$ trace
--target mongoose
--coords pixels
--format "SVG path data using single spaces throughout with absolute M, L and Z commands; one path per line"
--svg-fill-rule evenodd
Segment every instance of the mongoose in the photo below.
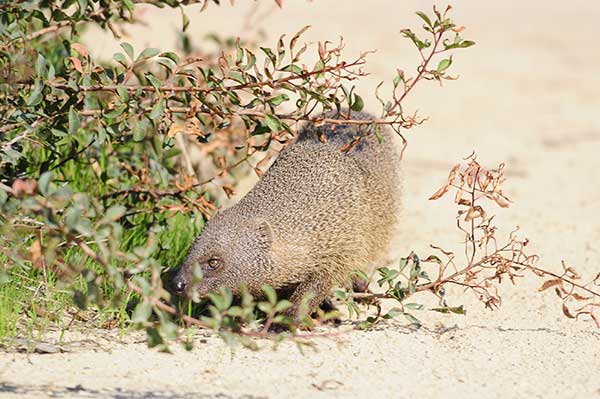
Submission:
M 277 289 L 292 290 L 290 315 L 299 317 L 299 305 L 306 294 L 313 294 L 308 306 L 312 310 L 327 298 L 333 286 L 347 282 L 352 271 L 362 270 L 385 260 L 397 225 L 400 200 L 400 157 L 391 132 L 387 127 L 380 127 L 380 144 L 371 125 L 341 124 L 327 124 L 319 126 L 310 123 L 300 131 L 296 140 L 283 149 L 275 161 L 251 191 L 232 207 L 219 213 L 210 220 L 193 244 L 180 268 L 176 271 L 173 283 L 176 292 L 180 294 L 192 289 L 202 295 L 226 286 L 235 294 L 243 283 L 252 294 L 260 294 L 262 285 L 267 284 Z M 198 286 L 190 287 L 196 264 L 201 267 L 203 278 Z M 351 112 L 351 119 L 369 120 L 374 119 L 370 114 Z M 359 136 L 363 138 L 349 151 L 342 151 L 342 147 Z M 340 115 L 329 113 L 323 117 L 347 118 L 347 110 Z

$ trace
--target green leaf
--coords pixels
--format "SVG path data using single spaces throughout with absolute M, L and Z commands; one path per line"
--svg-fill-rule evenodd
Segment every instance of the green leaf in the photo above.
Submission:
M 272 312 L 274 306 L 267 302 L 259 302 L 257 305 L 258 308 L 263 312 L 268 314 Z
M 281 312 L 292 307 L 292 303 L 290 301 L 286 300 L 281 300 L 276 304 L 275 309 L 276 312 Z
M 69 126 L 69 134 L 73 134 L 79 129 L 80 125 L 80 121 L 78 113 L 72 106 L 69 110 L 68 118 Z
M 78 225 L 80 220 L 81 214 L 81 209 L 74 207 L 72 207 L 67 210 L 65 217 L 65 223 L 68 228 L 75 230 L 77 225 Z
M 133 130 L 133 140 L 137 142 L 140 142 L 144 140 L 146 136 L 147 130 L 147 125 L 141 121 L 137 121 L 134 125 Z
M 153 123 L 155 124 L 161 120 L 164 110 L 164 100 L 160 99 L 153 107 L 150 114 L 148 116 Z
M 182 21 L 182 31 L 185 33 L 189 25 L 190 21 L 183 8 L 181 7 L 180 6 Z
M 162 319 L 160 325 L 160 329 L 161 335 L 170 340 L 173 340 L 177 338 L 177 325 L 171 321 L 166 319 Z
M 357 94 L 354 94 L 354 101 L 351 106 L 351 109 L 358 112 L 362 111 L 364 107 L 364 103 L 362 98 Z
M 31 107 L 39 105 L 43 99 L 42 92 L 43 87 L 35 87 L 29 95 L 26 101 L 26 105 Z
M 133 12 L 134 10 L 134 4 L 132 0 L 123 0 L 123 3 L 129 12 Z
M 441 73 L 448 69 L 452 63 L 452 62 L 451 58 L 447 59 L 444 59 L 440 61 L 437 68 L 437 72 Z
M 238 45 L 236 48 L 236 65 L 240 65 L 243 60 L 243 55 L 244 53 L 242 48 Z
M 228 74 L 230 75 L 227 77 L 239 83 L 245 83 L 242 73 L 236 71 L 232 71 Z M 229 93 L 236 93 L 233 91 L 229 91 Z
M 262 285 L 262 289 L 271 305 L 275 305 L 277 301 L 277 296 L 275 291 L 271 286 L 267 285 Z
M 151 348 L 164 344 L 164 340 L 157 329 L 154 327 L 150 327 L 146 329 L 148 343 L 148 347 Z
M 45 77 L 46 67 L 46 59 L 42 54 L 38 54 L 37 61 L 36 60 L 35 70 L 38 77 Z
M 251 51 L 247 50 L 246 51 L 248 62 L 245 68 L 245 71 L 247 71 L 253 68 L 256 63 L 256 57 Z
M 458 46 L 458 47 L 463 48 L 467 48 L 472 46 L 476 44 L 474 41 L 464 40 Z
M 121 53 L 116 53 L 112 56 L 115 60 L 116 61 L 126 67 L 127 67 L 128 63 L 128 62 L 125 56 Z
M 129 100 L 129 93 L 128 89 L 123 86 L 118 86 L 117 88 L 117 92 L 122 103 L 127 103 Z
M 279 120 L 276 116 L 268 114 L 265 119 L 265 123 L 269 128 L 271 131 L 276 132 L 280 131 L 282 129 L 282 125 L 280 120 Z
M 177 54 L 172 52 L 164 52 L 158 55 L 161 57 L 167 58 L 171 60 L 177 64 L 179 63 L 179 58 Z
M 119 205 L 114 205 L 109 208 L 106 211 L 102 219 L 102 223 L 113 222 L 119 220 L 126 212 L 127 208 L 123 206 Z
M 86 237 L 90 237 L 94 235 L 94 228 L 92 224 L 89 220 L 85 219 L 80 219 L 78 223 L 75 227 L 76 230 L 82 235 Z
M 284 102 L 289 100 L 289 96 L 286 94 L 281 94 L 279 95 L 278 95 L 269 99 L 268 102 L 270 104 L 274 106 L 277 106 Z
M 113 110 L 103 115 L 107 118 L 111 118 L 110 119 L 119 117 L 127 108 L 127 104 L 121 104 Z
M 356 270 L 351 273 L 351 276 L 356 277 L 363 280 L 368 281 L 369 281 L 369 277 L 365 272 L 360 270 Z
M 208 297 L 216 308 L 216 309 L 220 311 L 226 309 L 225 305 L 225 301 L 222 295 L 212 292 L 211 292 L 207 294 Z
M 453 313 L 462 315 L 466 315 L 466 308 L 465 310 L 462 304 L 461 306 L 455 307 L 442 307 L 429 309 L 432 311 L 448 314 L 449 313 Z
M 122 45 L 121 46 L 125 51 L 128 57 L 132 60 L 134 59 L 134 53 L 132 45 L 128 43 L 124 42 L 120 44 Z
M 152 74 L 150 73 L 146 73 L 145 76 L 150 82 L 151 84 L 157 91 L 160 90 L 161 85 L 161 81 Z
M 193 279 L 192 283 L 195 284 L 196 284 L 200 283 L 203 278 L 203 274 L 202 269 L 199 263 L 195 263 L 194 265 L 193 272 Z
M 385 319 L 391 319 L 401 314 L 403 314 L 402 310 L 396 307 L 389 310 L 383 317 Z
M 158 49 L 154 48 L 145 48 L 137 58 L 136 62 L 139 61 L 146 59 L 151 58 L 159 54 L 160 51 Z
M 412 314 L 404 312 L 403 315 L 410 323 L 418 325 L 421 325 L 420 321 L 415 317 Z
M 429 47 L 432 44 L 427 40 L 423 41 L 418 38 L 410 29 L 403 29 L 402 31 L 401 29 L 401 34 L 405 37 L 410 39 L 415 45 L 419 50 Z
M 399 262 L 399 270 L 401 273 L 408 264 L 408 257 L 404 258 L 401 258 Z
M 131 318 L 132 322 L 137 323 L 143 323 L 147 322 L 150 317 L 152 313 L 153 308 L 151 303 L 145 300 L 143 300 L 137 305 L 133 313 Z
M 4 189 L 0 187 L 0 206 L 5 204 L 6 203 L 8 199 L 8 195 Z
M 73 301 L 78 308 L 84 310 L 86 309 L 87 301 L 87 297 L 82 292 L 78 290 L 74 290 L 73 293 Z
M 433 26 L 430 19 L 424 12 L 418 11 L 416 13 L 429 27 L 433 27 Z
M 281 69 L 283 71 L 288 72 L 292 72 L 295 74 L 299 75 L 303 73 L 303 70 L 298 66 L 294 64 L 290 64 Z
M 223 304 L 223 309 L 227 309 L 232 306 L 231 305 L 233 300 L 233 296 L 231 290 L 228 288 L 221 288 L 220 291 L 224 302 Z
M 414 303 L 406 303 L 408 304 L 404 304 L 404 307 L 409 309 L 416 310 L 422 310 L 424 306 L 422 304 Z
M 47 171 L 40 176 L 38 182 L 38 190 L 41 194 L 45 196 L 47 195 L 49 191 L 49 187 L 50 183 L 53 179 L 53 174 L 51 171 Z
M 273 65 L 274 66 L 275 66 L 277 61 L 277 57 L 270 48 L 262 47 L 259 48 L 267 55 Z
M 325 62 L 324 64 L 323 60 L 318 60 L 313 69 L 313 73 L 315 71 L 320 71 L 324 69 L 325 67 Z

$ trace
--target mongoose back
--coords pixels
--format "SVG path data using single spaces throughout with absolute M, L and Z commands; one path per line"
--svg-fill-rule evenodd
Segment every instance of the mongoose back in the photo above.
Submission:
M 380 128 L 381 144 L 371 130 L 373 126 L 350 124 L 316 126 L 311 123 L 301 130 L 295 142 L 284 148 L 275 161 L 251 191 L 235 205 L 213 217 L 193 244 L 174 278 L 175 292 L 182 293 L 197 290 L 201 296 L 225 286 L 237 294 L 241 285 L 245 285 L 252 294 L 260 294 L 262 285 L 268 284 L 277 289 L 293 289 L 291 314 L 299 317 L 299 305 L 306 294 L 313 294 L 308 307 L 313 309 L 326 299 L 333 286 L 347 282 L 352 271 L 365 269 L 385 259 L 397 226 L 400 201 L 400 155 L 388 128 Z M 195 264 L 201 267 L 203 278 L 197 286 L 191 287 Z M 341 148 L 359 136 L 363 137 L 351 151 L 343 152 Z M 369 114 L 353 112 L 350 118 L 364 120 L 374 118 Z M 330 118 L 337 115 L 327 114 Z

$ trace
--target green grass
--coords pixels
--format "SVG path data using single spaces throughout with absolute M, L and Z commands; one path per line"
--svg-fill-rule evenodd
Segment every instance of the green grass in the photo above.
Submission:
M 3 275 L 0 285 L 0 343 L 8 339 L 17 337 L 29 340 L 35 340 L 51 325 L 59 324 L 69 303 L 70 295 L 67 291 L 57 286 L 55 276 L 51 274 L 45 274 L 38 270 L 21 266 L 17 266 Z M 4 264 L 6 259 L 1 259 Z
M 8 342 L 13 338 L 21 338 L 29 342 L 38 340 L 50 328 L 66 328 L 72 318 L 71 314 L 77 310 L 73 297 L 73 289 L 87 293 L 88 288 L 84 278 L 80 276 L 69 286 L 63 286 L 57 282 L 56 274 L 35 269 L 28 263 L 13 266 L 10 270 L 0 268 L 0 344 Z M 153 256 L 168 270 L 180 264 L 189 246 L 200 230 L 202 225 L 201 221 L 180 213 L 176 213 L 166 219 L 165 225 L 156 231 L 157 246 Z M 111 326 L 122 329 L 127 327 L 129 318 L 128 305 L 135 297 L 124 292 L 115 292 L 112 285 L 106 283 L 99 286 L 100 305 L 92 305 L 85 312 L 94 314 L 94 322 L 89 327 Z M 140 245 L 144 245 L 148 237 L 148 232 L 142 224 L 126 230 L 122 245 L 124 250 Z M 105 275 L 105 270 L 99 265 L 87 258 L 84 264 L 85 269 L 92 271 L 97 276 Z M 65 255 L 65 261 L 82 262 L 82 254 L 77 248 L 70 248 Z M 10 265 L 9 259 L 4 255 L 0 255 L 0 265 Z
M 23 306 L 25 298 L 26 298 L 24 290 L 19 288 L 16 284 L 8 282 L 0 283 L 0 339 L 17 336 L 18 328 L 19 315 L 24 311 Z

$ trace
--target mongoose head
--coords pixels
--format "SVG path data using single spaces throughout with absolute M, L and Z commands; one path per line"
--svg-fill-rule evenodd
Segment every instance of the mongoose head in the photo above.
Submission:
M 196 291 L 200 296 L 204 296 L 208 293 L 217 291 L 221 288 L 228 288 L 235 294 L 239 293 L 242 284 L 253 290 L 259 289 L 264 282 L 272 263 L 271 256 L 271 248 L 272 238 L 270 226 L 266 221 L 258 218 L 236 218 L 233 208 L 212 218 L 207 224 L 201 234 L 191 246 L 184 261 L 175 274 L 173 281 L 173 288 L 176 293 L 189 296 Z M 198 282 L 198 270 L 202 276 Z

